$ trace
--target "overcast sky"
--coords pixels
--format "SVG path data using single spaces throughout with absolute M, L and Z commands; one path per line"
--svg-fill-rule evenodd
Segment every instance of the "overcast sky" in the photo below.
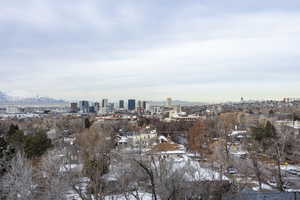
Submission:
M 239 100 L 242 95 L 246 99 L 264 99 L 288 97 L 299 97 L 300 87 L 300 0 L 217 0 L 109 0 L 105 1 L 99 0 L 2 0 L 0 6 L 0 90 L 19 96 L 48 96 L 57 98 L 98 100 L 105 97 L 110 99 L 131 98 L 161 100 L 169 96 L 175 99 L 194 101 L 216 101 Z

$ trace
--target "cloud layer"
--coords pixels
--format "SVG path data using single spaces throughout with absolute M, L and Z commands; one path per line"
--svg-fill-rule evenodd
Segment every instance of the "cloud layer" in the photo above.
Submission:
M 237 100 L 242 96 L 249 99 L 297 97 L 299 92 L 300 56 L 300 13 L 298 9 L 300 5 L 298 1 L 238 1 L 230 0 L 225 3 L 218 1 L 130 1 L 93 1 L 65 0 L 58 2 L 47 0 L 41 1 L 37 0 L 19 1 L 13 0 L 0 3 L 0 81 L 1 89 L 7 91 L 20 91 L 27 94 L 36 94 L 69 99 L 87 98 L 95 100 L 105 97 L 113 99 L 135 97 L 135 98 L 159 100 L 169 96 L 179 99 L 198 101 L 214 101 Z

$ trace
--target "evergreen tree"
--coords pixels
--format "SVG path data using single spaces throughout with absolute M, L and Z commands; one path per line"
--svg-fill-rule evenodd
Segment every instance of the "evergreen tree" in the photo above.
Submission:
M 24 151 L 27 157 L 30 158 L 40 157 L 42 155 L 46 152 L 48 148 L 52 147 L 52 144 L 50 139 L 48 138 L 46 133 L 44 132 L 46 131 L 39 130 L 34 134 L 28 135 L 25 137 L 24 146 Z

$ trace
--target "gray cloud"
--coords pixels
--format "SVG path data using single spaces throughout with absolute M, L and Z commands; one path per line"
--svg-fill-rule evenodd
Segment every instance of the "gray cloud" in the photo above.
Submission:
M 116 98 L 123 96 L 127 97 L 163 99 L 166 95 L 193 100 L 219 100 L 223 98 L 234 99 L 243 94 L 252 98 L 296 96 L 299 82 L 296 76 L 300 73 L 299 59 L 300 31 L 299 1 L 238 1 L 232 0 L 224 2 L 214 1 L 123 1 L 116 3 L 109 1 L 76 1 L 65 0 L 58 3 L 50 0 L 40 1 L 36 0 L 20 1 L 12 1 L 0 2 L 0 84 L 4 90 L 15 91 L 65 98 L 83 98 L 98 99 L 103 97 Z M 240 89 L 234 90 L 234 86 L 238 85 Z M 284 84 L 287 88 L 277 87 Z M 194 90 L 200 90 L 200 96 Z

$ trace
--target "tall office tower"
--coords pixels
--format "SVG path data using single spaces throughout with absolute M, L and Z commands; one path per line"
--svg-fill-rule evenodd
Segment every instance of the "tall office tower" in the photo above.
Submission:
M 142 106 L 143 106 L 142 103 L 142 101 L 140 100 L 138 100 L 137 105 L 137 109 L 136 109 L 138 113 L 144 113 L 144 110 Z
M 107 107 L 108 103 L 108 99 L 102 99 L 102 103 L 101 106 L 102 108 Z
M 89 106 L 89 113 L 95 113 L 96 112 L 95 107 L 96 106 Z
M 142 107 L 145 111 L 146 109 L 147 102 L 146 101 L 142 101 Z
M 73 102 L 72 104 L 71 102 L 70 111 L 72 113 L 77 113 L 78 111 L 78 103 Z
M 166 100 L 166 106 L 168 107 L 172 107 L 172 98 L 168 97 Z
M 146 112 L 150 112 L 151 110 L 151 104 L 148 102 L 146 102 L 145 109 Z
M 100 110 L 100 103 L 99 102 L 95 102 L 94 105 L 95 111 L 97 114 Z
M 134 111 L 136 107 L 136 100 L 134 99 L 129 99 L 128 102 L 128 110 L 130 111 Z
M 100 112 L 104 114 L 108 112 L 108 99 L 102 99 L 101 108 L 100 110 L 102 111 Z
M 124 104 L 124 100 L 120 100 L 119 103 L 119 109 L 124 109 L 125 108 Z
M 83 113 L 88 113 L 89 111 L 89 102 L 87 101 L 80 101 L 79 104 L 80 112 Z
M 114 103 L 108 103 L 107 110 L 108 113 L 110 113 L 114 112 Z

